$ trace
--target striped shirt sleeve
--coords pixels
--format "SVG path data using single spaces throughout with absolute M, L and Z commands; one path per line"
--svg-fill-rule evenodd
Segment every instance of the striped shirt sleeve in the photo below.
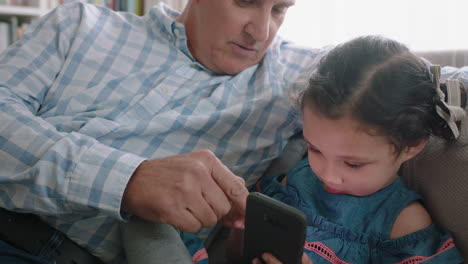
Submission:
M 20 41 L 16 43 L 0 56 L 0 181 L 0 200 L 1 206 L 11 210 L 47 215 L 61 215 L 79 211 L 83 214 L 99 211 L 119 219 L 121 218 L 120 207 L 122 195 L 129 178 L 138 165 L 144 160 L 142 157 L 106 146 L 94 139 L 78 132 L 61 132 L 40 117 L 38 113 L 48 111 L 41 108 L 42 102 L 61 69 L 76 31 L 81 29 L 79 21 L 84 5 L 65 5 L 56 9 L 36 23 Z

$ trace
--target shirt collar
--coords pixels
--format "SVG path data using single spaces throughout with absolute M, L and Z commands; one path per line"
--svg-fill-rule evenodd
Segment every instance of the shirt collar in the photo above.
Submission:
M 176 21 L 177 17 L 181 14 L 177 11 L 168 6 L 165 3 L 161 2 L 160 3 L 153 7 L 152 10 L 156 13 L 154 14 L 156 15 L 152 17 L 157 21 L 155 21 L 165 32 L 166 33 L 174 34 L 173 30 L 177 27 L 173 24 L 178 24 L 183 28 L 184 26 Z M 185 28 L 184 31 L 185 33 Z
M 160 3 L 153 7 L 152 9 L 154 13 L 153 18 L 155 22 L 159 27 L 161 31 L 165 38 L 172 40 L 175 46 L 190 58 L 194 63 L 198 67 L 208 72 L 216 74 L 204 66 L 194 58 L 189 49 L 187 43 L 187 39 L 185 27 L 182 23 L 177 22 L 176 19 L 180 16 L 180 12 L 173 9 L 161 1 Z

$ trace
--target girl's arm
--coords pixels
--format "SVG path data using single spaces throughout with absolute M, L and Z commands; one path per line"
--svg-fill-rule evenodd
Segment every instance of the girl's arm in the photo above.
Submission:
M 394 223 L 390 236 L 391 239 L 402 237 L 409 234 L 413 233 L 428 227 L 432 224 L 432 220 L 427 210 L 423 207 L 421 203 L 416 201 L 417 202 L 413 202 L 401 211 Z

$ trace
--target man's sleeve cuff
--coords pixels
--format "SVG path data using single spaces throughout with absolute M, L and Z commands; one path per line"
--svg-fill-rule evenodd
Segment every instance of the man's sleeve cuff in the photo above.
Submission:
M 140 156 L 130 153 L 121 151 L 99 143 L 95 142 L 80 155 L 77 165 L 70 177 L 67 198 L 70 207 L 75 211 L 91 211 L 105 214 L 120 220 L 127 218 L 121 211 L 121 206 L 123 194 L 130 178 L 138 166 L 146 159 Z

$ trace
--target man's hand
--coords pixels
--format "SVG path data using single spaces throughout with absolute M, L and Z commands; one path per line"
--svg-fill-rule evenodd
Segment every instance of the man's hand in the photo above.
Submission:
M 170 224 L 185 232 L 196 232 L 202 227 L 210 227 L 216 224 L 223 217 L 223 223 L 232 227 L 243 227 L 245 215 L 246 200 L 248 193 L 243 179 L 233 174 L 212 152 L 205 150 L 144 162 L 135 170 L 124 192 L 122 203 L 122 210 L 150 221 Z

